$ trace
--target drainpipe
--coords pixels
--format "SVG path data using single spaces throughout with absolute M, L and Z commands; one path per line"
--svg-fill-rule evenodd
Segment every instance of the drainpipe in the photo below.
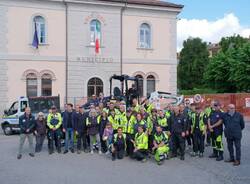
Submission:
M 120 16 L 120 73 L 122 76 L 123 72 L 123 15 L 124 11 L 127 7 L 127 0 L 124 0 L 124 5 L 121 9 Z M 121 86 L 122 92 L 124 87 L 123 85 L 125 84 L 122 82 L 121 81 Z
M 65 6 L 65 25 L 66 27 L 65 38 L 66 36 L 65 40 L 66 38 L 65 43 L 66 44 L 65 51 L 65 62 L 66 60 L 65 73 L 66 73 L 65 78 L 66 82 L 65 80 L 65 102 L 68 103 L 68 5 L 66 1 L 64 0 L 63 1 L 63 2 Z

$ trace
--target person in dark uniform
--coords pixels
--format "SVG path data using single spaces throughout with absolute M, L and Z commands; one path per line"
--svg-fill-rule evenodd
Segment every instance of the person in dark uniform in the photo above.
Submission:
M 140 95 L 138 95 L 138 90 L 136 89 L 136 85 L 134 84 L 133 83 L 131 89 L 130 87 L 128 91 L 129 99 L 129 104 L 132 105 L 133 101 L 132 103 L 133 99 L 138 99 L 136 98 Z
M 76 123 L 74 127 L 76 135 L 77 141 L 77 153 L 80 154 L 81 152 L 82 146 L 84 152 L 87 152 L 87 133 L 86 120 L 87 116 L 85 112 L 84 114 L 84 110 L 82 106 L 80 106 L 79 113 L 77 115 L 76 119 Z
M 186 126 L 187 121 L 184 116 L 180 114 L 180 109 L 177 105 L 175 108 L 174 106 L 174 113 L 170 118 L 170 122 L 169 124 L 173 147 L 172 150 L 172 156 L 170 157 L 177 157 L 177 149 L 180 149 L 180 153 L 181 155 L 180 159 L 182 160 L 186 159 L 184 158 L 185 152 L 185 135 L 187 124 Z
M 211 158 L 216 158 L 216 161 L 220 161 L 223 160 L 223 144 L 222 140 L 223 130 L 223 124 L 222 120 L 223 114 L 220 109 L 220 105 L 218 101 L 214 101 L 212 111 L 208 119 L 208 128 L 211 133 L 211 141 L 213 149 L 213 154 L 208 157 Z
M 229 104 L 228 107 L 228 112 L 224 114 L 223 118 L 223 122 L 225 127 L 224 132 L 225 132 L 225 136 L 227 140 L 227 145 L 230 157 L 229 159 L 224 162 L 233 162 L 233 165 L 236 166 L 240 165 L 241 155 L 241 146 L 242 130 L 244 129 L 245 125 L 244 119 L 242 115 L 239 113 L 235 111 L 235 105 L 233 104 Z M 234 153 L 234 147 L 235 145 L 236 153 L 236 158 L 235 160 Z

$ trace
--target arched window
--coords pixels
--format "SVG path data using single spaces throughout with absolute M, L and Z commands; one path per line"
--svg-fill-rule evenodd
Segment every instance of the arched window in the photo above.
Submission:
M 142 75 L 138 75 L 140 74 L 136 75 L 137 78 L 139 78 L 138 86 L 139 90 L 138 88 L 139 96 L 142 97 L 143 95 L 143 87 L 144 89 L 143 84 L 143 80 L 144 80 Z
M 46 73 L 42 75 L 41 80 L 41 92 L 42 96 L 51 96 L 52 94 L 52 76 L 49 74 Z
M 100 93 L 103 93 L 103 81 L 101 79 L 94 77 L 96 78 L 91 78 L 88 82 L 88 87 L 87 85 L 88 93 L 88 97 L 91 97 L 93 95 L 99 96 Z
M 102 45 L 100 44 L 101 42 L 101 24 L 99 20 L 95 19 L 91 21 L 90 24 L 90 45 L 95 46 L 98 41 L 99 45 Z
M 141 24 L 140 29 L 140 48 L 151 48 L 151 30 L 150 26 L 146 23 L 142 23 L 144 24 Z
M 149 75 L 147 78 L 147 96 L 148 96 L 153 92 L 155 91 L 155 77 L 153 75 Z
M 26 77 L 26 88 L 27 96 L 29 97 L 33 97 L 37 96 L 37 78 L 36 74 L 32 73 L 29 73 Z
M 35 16 L 33 20 L 33 35 L 35 31 L 35 23 L 36 25 L 37 33 L 39 44 L 45 44 L 46 42 L 46 26 L 44 17 L 40 16 Z

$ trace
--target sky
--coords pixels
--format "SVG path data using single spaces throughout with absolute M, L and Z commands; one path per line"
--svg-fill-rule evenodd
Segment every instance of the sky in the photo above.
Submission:
M 220 41 L 221 37 L 230 36 L 235 34 L 239 34 L 244 37 L 250 37 L 250 0 L 169 0 L 169 2 L 185 5 L 182 11 L 178 16 L 177 31 L 177 50 L 180 51 L 181 50 L 183 41 L 190 37 L 199 37 L 203 39 L 203 41 L 209 42 L 216 43 Z

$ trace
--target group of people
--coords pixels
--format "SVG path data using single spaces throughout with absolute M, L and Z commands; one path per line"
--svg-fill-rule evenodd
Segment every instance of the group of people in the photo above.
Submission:
M 48 146 L 49 154 L 53 154 L 55 150 L 59 153 L 61 153 L 62 144 L 64 139 L 64 154 L 77 152 L 79 154 L 82 152 L 93 154 L 95 153 L 111 155 L 113 161 L 117 159 L 122 159 L 126 156 L 144 162 L 153 155 L 156 162 L 160 165 L 167 159 L 178 157 L 183 161 L 188 148 L 192 157 L 203 157 L 206 141 L 208 146 L 211 145 L 213 152 L 209 157 L 214 158 L 218 161 L 224 160 L 223 155 L 223 131 L 227 141 L 230 158 L 225 162 L 232 162 L 235 166 L 240 165 L 241 155 L 241 145 L 242 131 L 244 128 L 244 120 L 242 115 L 235 111 L 235 106 L 232 104 L 228 105 L 227 112 L 222 111 L 219 101 L 215 100 L 204 106 L 186 101 L 180 105 L 169 105 L 163 109 L 156 109 L 152 103 L 146 99 L 141 103 L 133 99 L 131 107 L 126 107 L 125 101 L 105 101 L 101 98 L 90 106 L 87 111 L 83 106 L 76 105 L 74 109 L 72 104 L 66 104 L 64 112 L 60 113 L 56 107 L 52 106 L 49 114 L 46 118 L 43 113 L 39 113 L 37 119 L 31 114 L 31 109 L 27 107 L 23 116 L 19 117 L 20 130 L 20 137 L 19 152 L 17 158 L 21 159 L 23 145 L 26 137 L 28 138 L 30 151 L 29 155 L 34 158 L 34 152 L 41 152 L 45 137 L 48 137 Z M 33 148 L 33 134 L 36 138 L 36 142 L 35 151 Z M 236 149 L 236 158 L 234 152 L 234 146 Z

